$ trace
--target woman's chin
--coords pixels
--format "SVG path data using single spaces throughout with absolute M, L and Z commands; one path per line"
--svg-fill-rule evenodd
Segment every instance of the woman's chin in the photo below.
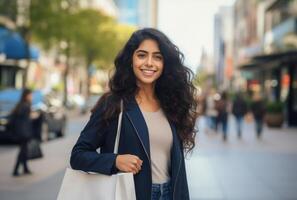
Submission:
M 142 85 L 148 85 L 153 84 L 156 80 L 157 79 L 153 77 L 151 78 L 143 77 L 140 79 L 138 79 L 138 83 Z

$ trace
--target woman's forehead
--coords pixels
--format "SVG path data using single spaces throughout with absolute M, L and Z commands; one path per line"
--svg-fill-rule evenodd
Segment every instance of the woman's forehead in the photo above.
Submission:
M 142 50 L 152 52 L 152 51 L 155 52 L 160 52 L 159 46 L 157 42 L 155 40 L 151 39 L 147 39 L 143 40 L 135 51 L 135 52 L 139 50 Z

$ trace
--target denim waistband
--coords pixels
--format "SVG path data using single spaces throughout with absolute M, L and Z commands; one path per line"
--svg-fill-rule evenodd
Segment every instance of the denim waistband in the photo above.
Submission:
M 169 180 L 168 182 L 160 184 L 152 184 L 152 190 L 155 191 L 161 191 L 162 194 L 164 192 L 162 191 L 169 190 L 170 190 L 171 186 L 171 182 Z

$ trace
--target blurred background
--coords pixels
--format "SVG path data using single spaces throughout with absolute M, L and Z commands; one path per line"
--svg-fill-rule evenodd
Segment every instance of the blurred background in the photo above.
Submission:
M 71 149 L 90 115 L 90 110 L 104 92 L 108 89 L 107 82 L 112 72 L 114 58 L 134 30 L 145 27 L 154 27 L 164 32 L 178 46 L 185 56 L 185 63 L 193 72 L 193 80 L 197 88 L 198 114 L 196 127 L 198 130 L 196 148 L 186 159 L 191 199 L 297 199 L 297 49 L 297 0 L 104 0 L 0 0 L 0 173 L 0 199 L 6 200 L 19 199 L 25 200 L 56 199 L 66 167 L 69 166 L 69 156 Z M 39 113 L 41 117 L 34 121 L 34 137 L 40 141 L 43 154 L 42 158 L 28 161 L 33 174 L 19 177 L 11 176 L 18 149 L 16 136 L 8 132 L 9 115 L 17 103 L 23 87 L 30 87 L 33 91 L 32 111 Z

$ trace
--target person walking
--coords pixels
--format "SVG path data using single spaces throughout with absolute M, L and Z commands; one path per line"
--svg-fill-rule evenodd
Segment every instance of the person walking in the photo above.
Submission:
M 32 136 L 32 126 L 30 117 L 31 109 L 32 96 L 32 92 L 30 89 L 24 88 L 19 101 L 16 106 L 13 110 L 11 114 L 11 116 L 13 133 L 17 135 L 19 143 L 20 148 L 15 165 L 12 176 L 20 176 L 19 168 L 22 164 L 23 168 L 23 173 L 26 174 L 31 174 L 31 170 L 30 172 L 27 162 L 28 158 L 28 143 L 30 140 Z
M 241 93 L 237 93 L 233 102 L 232 108 L 232 112 L 235 117 L 236 122 L 237 134 L 238 138 L 241 138 L 242 134 L 242 127 L 243 119 L 245 115 L 246 114 L 248 109 L 247 104 L 243 97 Z
M 195 93 L 195 88 L 191 81 L 192 73 L 183 63 L 183 55 L 175 45 L 161 32 L 152 28 L 144 28 L 133 33 L 130 38 L 115 59 L 115 71 L 109 82 L 110 90 L 103 95 L 93 109 L 90 119 L 82 131 L 71 153 L 70 163 L 73 169 L 94 172 L 109 175 L 119 172 L 133 172 L 137 200 L 161 200 L 178 199 L 189 200 L 189 194 L 184 157 L 184 153 L 192 150 L 195 145 L 195 123 L 197 115 Z M 121 133 L 117 155 L 113 153 L 119 112 L 121 102 L 123 102 L 123 113 Z M 100 147 L 100 154 L 96 151 Z
M 216 93 L 215 89 L 212 88 L 209 93 L 206 97 L 206 109 L 205 113 L 207 118 L 208 126 L 209 129 L 206 129 L 206 132 L 210 132 L 207 130 L 215 131 L 217 128 L 217 122 L 218 112 L 215 106 L 216 103 L 215 98 Z
M 255 122 L 255 127 L 257 138 L 260 139 L 262 134 L 263 128 L 263 122 L 266 110 L 265 105 L 265 103 L 262 98 L 260 94 L 259 93 L 255 93 L 253 97 L 251 105 L 251 109 Z
M 223 135 L 223 140 L 225 141 L 227 140 L 228 118 L 228 107 L 227 94 L 226 92 L 222 92 L 222 93 L 219 100 L 216 101 L 215 106 L 216 109 L 218 113 L 217 120 L 217 124 L 216 128 L 217 130 L 219 126 L 221 123 Z

